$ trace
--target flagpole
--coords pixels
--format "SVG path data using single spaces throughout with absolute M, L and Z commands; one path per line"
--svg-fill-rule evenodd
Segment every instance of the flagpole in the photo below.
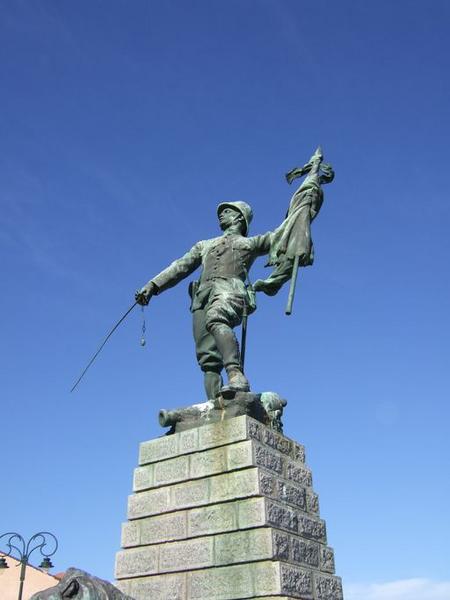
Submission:
M 299 265 L 299 255 L 295 255 L 294 261 L 292 269 L 292 273 L 289 292 L 287 304 L 285 312 L 286 315 L 291 315 L 296 286 L 297 277 L 298 273 Z

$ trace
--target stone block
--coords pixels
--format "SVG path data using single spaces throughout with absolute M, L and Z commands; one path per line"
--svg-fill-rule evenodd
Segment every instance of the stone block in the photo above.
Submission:
M 307 567 L 319 568 L 319 545 L 313 542 L 308 541 L 298 537 L 293 536 L 291 540 L 291 561 Z
M 182 432 L 179 434 L 179 453 L 181 454 L 193 452 L 197 451 L 199 448 L 199 432 L 198 427 L 190 430 Z
M 248 467 L 253 465 L 253 445 L 251 440 L 245 441 L 233 444 L 226 447 L 227 459 L 227 470 L 230 471 L 243 468 Z
M 188 537 L 193 537 L 201 535 L 207 535 L 229 531 L 237 529 L 237 507 L 235 503 L 226 503 L 224 504 L 217 504 L 199 508 L 188 511 L 187 519 Z
M 284 502 L 296 508 L 306 511 L 307 506 L 306 503 L 306 493 L 305 488 L 300 487 L 292 484 L 287 483 L 282 480 L 277 480 L 276 489 L 276 497 L 280 502 Z
M 186 573 L 177 573 L 178 574 L 155 575 L 157 576 L 137 578 L 127 581 L 125 585 L 126 593 L 137 600 L 185 600 L 187 597 L 186 593 L 187 587 L 186 583 L 187 577 Z M 122 586 L 123 582 L 118 583 Z
M 173 510 L 177 510 L 196 506 L 203 505 L 208 503 L 210 482 L 208 478 L 205 479 L 193 480 L 180 484 L 175 485 L 170 487 L 170 505 Z
M 325 522 L 319 519 L 305 516 L 302 515 L 298 517 L 298 532 L 301 536 L 315 540 L 321 542 L 326 543 L 326 533 Z
M 301 600 L 313 600 L 313 578 L 311 572 L 285 563 L 280 563 L 281 573 L 281 593 L 292 595 L 296 598 L 301 598 Z
M 253 585 L 252 570 L 246 565 L 237 565 L 233 566 L 221 567 L 211 569 L 193 571 L 188 574 L 188 598 L 191 600 L 230 600 L 253 597 Z
M 266 507 L 265 498 L 257 497 L 241 501 L 237 504 L 238 522 L 238 528 L 243 529 L 257 527 L 265 525 L 267 521 L 266 516 Z
M 158 546 L 150 546 L 142 548 L 134 548 L 123 550 L 117 553 L 116 559 L 115 578 L 120 579 L 138 576 L 149 575 L 158 572 Z
M 342 584 L 340 578 L 318 573 L 314 573 L 315 600 L 343 600 Z
M 305 463 L 306 458 L 305 454 L 305 450 L 304 446 L 295 442 L 293 442 L 293 459 L 302 463 Z
M 178 457 L 159 462 L 154 465 L 154 486 L 159 486 L 168 485 L 172 483 L 188 480 L 189 478 L 189 460 L 188 456 L 180 456 Z
M 269 449 L 264 447 L 263 445 L 255 444 L 254 454 L 256 466 L 262 467 L 279 475 L 283 474 L 284 467 L 284 463 L 283 458 L 280 454 Z
M 259 482 L 257 469 L 253 468 L 224 474 L 210 478 L 210 502 L 218 502 L 256 495 L 259 493 Z
M 273 501 L 267 499 L 266 505 L 267 523 L 273 527 L 294 533 L 298 533 L 298 515 L 294 510 Z
M 276 474 L 272 474 L 261 470 L 259 474 L 260 480 L 260 491 L 262 495 L 278 501 L 283 504 L 289 505 L 290 507 L 307 512 L 307 496 L 306 489 L 296 484 L 276 476 Z
M 270 429 L 263 427 L 262 430 L 261 441 L 266 445 L 270 447 L 287 456 L 293 457 L 293 442 L 289 439 L 282 435 Z
M 318 495 L 311 491 L 307 491 L 306 496 L 307 511 L 313 514 L 319 515 L 319 502 Z
M 290 549 L 291 543 L 289 534 L 280 531 L 272 528 L 272 538 L 273 558 L 285 561 L 289 561 L 291 552 Z
M 227 463 L 226 448 L 221 447 L 191 454 L 189 457 L 190 467 L 189 465 L 190 478 L 196 478 L 205 477 L 227 471 Z
M 139 453 L 139 465 L 156 462 L 172 457 L 178 454 L 179 450 L 179 444 L 180 434 L 175 434 L 170 436 L 166 436 L 141 443 Z
M 153 477 L 155 464 L 150 464 L 142 467 L 138 467 L 134 470 L 133 485 L 133 491 L 141 491 L 153 487 L 154 478 Z
M 163 488 L 161 489 L 151 490 L 137 493 L 129 497 L 128 508 L 128 518 L 132 520 L 138 518 L 166 512 L 170 509 L 170 488 Z
M 320 569 L 325 572 L 332 574 L 335 572 L 334 553 L 333 549 L 329 547 L 323 547 L 322 545 L 320 555 Z
M 281 592 L 280 571 L 280 562 L 265 561 L 263 562 L 253 563 L 253 565 L 248 565 L 247 568 L 251 568 L 253 577 L 253 583 L 254 595 L 273 594 L 277 594 Z
M 247 437 L 247 416 L 243 416 L 204 426 L 198 428 L 199 432 L 199 448 L 204 449 L 215 447 L 239 441 L 245 440 Z
M 270 528 L 262 528 L 250 530 L 234 532 L 215 536 L 215 565 L 219 566 L 267 559 L 271 559 L 273 555 L 272 542 L 272 533 Z
M 165 542 L 179 539 L 183 539 L 187 537 L 187 515 L 185 511 L 163 514 L 152 517 L 142 519 L 132 522 L 138 524 L 140 531 L 140 544 L 152 544 Z
M 128 521 L 130 522 L 123 523 L 122 526 L 121 544 L 122 548 L 125 548 L 139 545 L 140 541 L 140 532 L 139 521 Z
M 197 569 L 213 566 L 214 562 L 214 537 L 204 537 L 202 538 L 169 543 L 159 546 L 159 572 L 186 571 L 186 570 Z
M 312 487 L 312 476 L 310 470 L 306 467 L 300 466 L 292 461 L 288 461 L 286 470 L 285 478 L 298 484 L 305 487 Z
M 273 474 L 270 474 L 264 471 L 259 471 L 260 487 L 260 491 L 262 495 L 272 498 L 277 498 L 276 487 L 276 479 Z

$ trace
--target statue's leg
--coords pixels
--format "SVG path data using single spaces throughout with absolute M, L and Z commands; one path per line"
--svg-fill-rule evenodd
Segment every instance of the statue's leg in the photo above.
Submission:
M 244 298 L 239 294 L 231 294 L 223 294 L 212 295 L 211 299 L 206 308 L 206 327 L 213 337 L 217 348 L 221 355 L 223 364 L 227 372 L 229 382 L 227 388 L 239 391 L 250 391 L 249 383 L 242 370 L 238 342 L 234 333 L 233 328 L 241 322 L 244 305 Z
M 214 337 L 210 334 L 206 328 L 206 314 L 204 309 L 200 309 L 193 312 L 193 331 L 196 348 L 196 354 L 198 363 L 204 374 L 204 385 L 207 399 L 212 400 L 219 394 L 223 384 L 221 373 L 223 366 L 222 357 L 216 345 Z

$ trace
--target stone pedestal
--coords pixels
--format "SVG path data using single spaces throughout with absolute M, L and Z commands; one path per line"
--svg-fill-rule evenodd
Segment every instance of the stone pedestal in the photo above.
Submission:
M 318 497 L 313 491 L 311 473 L 305 464 L 304 450 L 302 446 L 247 416 L 242 416 L 145 442 L 140 447 L 139 465 L 134 474 L 134 493 L 129 497 L 128 520 L 123 526 L 121 551 L 117 554 L 116 565 L 117 587 L 137 600 L 215 600 L 260 599 L 343 600 L 341 581 L 334 574 L 333 550 L 327 546 L 325 522 L 319 518 Z

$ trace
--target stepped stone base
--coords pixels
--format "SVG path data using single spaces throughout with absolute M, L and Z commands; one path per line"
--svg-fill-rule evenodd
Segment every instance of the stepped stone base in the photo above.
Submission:
M 129 498 L 128 519 L 122 530 L 122 548 L 116 559 L 116 575 L 118 588 L 136 600 L 234 600 L 250 598 L 256 600 L 343 600 L 341 581 L 335 576 L 333 550 L 327 545 L 325 522 L 319 518 L 318 496 L 313 492 L 311 472 L 306 466 L 303 446 L 247 416 L 241 416 L 221 422 L 202 426 L 141 444 L 139 463 L 134 475 L 134 494 Z

